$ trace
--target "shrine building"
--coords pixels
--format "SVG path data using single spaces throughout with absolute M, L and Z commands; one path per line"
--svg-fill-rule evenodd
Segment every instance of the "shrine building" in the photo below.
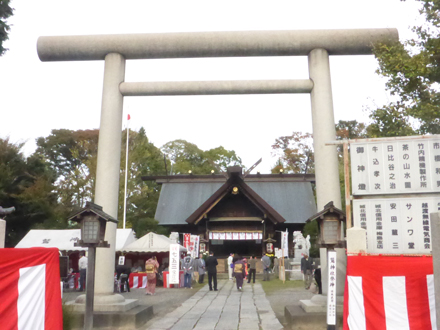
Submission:
M 243 174 L 242 168 L 238 166 L 228 167 L 227 173 L 207 175 L 193 175 L 151 176 L 141 178 L 145 181 L 154 180 L 162 186 L 155 216 L 160 225 L 168 227 L 172 232 L 187 233 L 200 236 L 200 249 L 214 252 L 217 257 L 226 257 L 232 252 L 244 256 L 254 255 L 259 256 L 267 252 L 272 253 L 271 248 L 281 247 L 281 231 L 289 230 L 289 253 L 293 254 L 293 231 L 298 231 L 302 229 L 307 219 L 316 214 L 317 210 L 312 185 L 315 180 L 314 174 Z

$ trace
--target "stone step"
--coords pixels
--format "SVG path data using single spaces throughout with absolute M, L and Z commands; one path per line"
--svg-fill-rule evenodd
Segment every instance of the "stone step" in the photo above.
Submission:
M 142 326 L 153 317 L 153 306 L 138 306 L 136 307 L 124 312 L 93 312 L 93 328 L 100 329 L 98 328 L 125 330 L 131 330 L 136 329 Z M 84 313 L 72 313 L 73 325 L 73 329 L 83 329 L 84 325 Z

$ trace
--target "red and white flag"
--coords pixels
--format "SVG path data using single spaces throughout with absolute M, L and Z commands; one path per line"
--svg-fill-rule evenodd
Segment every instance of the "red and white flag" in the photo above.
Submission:
M 12 248 L 10 249 L 1 249 L 0 258 L 0 315 L 1 323 L 0 328 L 4 330 L 63 330 L 62 305 L 60 283 L 59 260 L 59 251 L 55 248 Z
M 432 257 L 411 257 L 403 256 L 399 257 L 375 256 L 347 256 L 347 275 L 344 302 L 344 330 L 423 330 L 432 329 L 437 330 L 436 323 L 435 298 Z

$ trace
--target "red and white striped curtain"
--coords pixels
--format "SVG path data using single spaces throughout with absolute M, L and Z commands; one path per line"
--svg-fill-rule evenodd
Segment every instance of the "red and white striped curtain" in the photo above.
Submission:
M 347 256 L 347 274 L 344 303 L 344 330 L 426 330 L 433 329 L 437 330 L 436 323 L 433 269 L 432 258 L 428 256 L 424 257 L 397 256 Z
M 5 330 L 62 330 L 63 328 L 59 264 L 59 251 L 55 248 L 12 248 L 10 249 L 1 249 L 0 258 L 0 272 L 1 276 L 0 285 L 0 329 Z

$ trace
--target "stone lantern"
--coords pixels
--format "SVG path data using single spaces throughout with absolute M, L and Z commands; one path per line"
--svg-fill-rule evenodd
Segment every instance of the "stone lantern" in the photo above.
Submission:
M 88 330 L 93 328 L 93 316 L 94 294 L 95 266 L 96 247 L 105 248 L 111 247 L 105 240 L 104 242 L 106 225 L 108 221 L 117 223 L 118 221 L 103 211 L 102 207 L 91 202 L 87 202 L 86 207 L 70 216 L 67 220 L 78 222 L 81 226 L 81 240 L 74 246 L 88 247 L 88 260 L 87 271 L 86 290 L 85 303 L 84 326 L 84 330 Z M 75 301 L 83 304 L 84 296 L 80 296 Z
M 344 237 L 343 231 L 344 227 L 343 223 L 346 222 L 346 217 L 345 213 L 334 206 L 332 201 L 324 206 L 324 209 L 307 220 L 307 222 L 315 220 L 317 221 L 319 234 L 318 239 L 318 245 L 323 248 L 331 249 L 338 248 L 345 248 L 346 244 Z

